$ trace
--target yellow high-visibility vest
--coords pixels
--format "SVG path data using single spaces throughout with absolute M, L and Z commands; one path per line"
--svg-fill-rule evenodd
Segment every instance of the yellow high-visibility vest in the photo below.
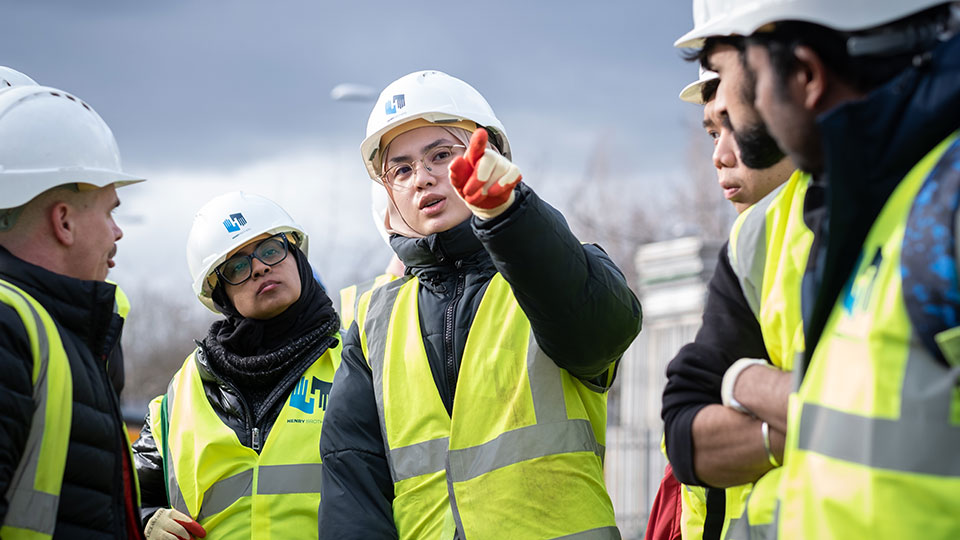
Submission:
M 868 233 L 856 267 L 830 315 L 800 387 L 790 398 L 785 461 L 779 491 L 778 537 L 830 539 L 868 538 L 873 540 L 913 538 L 936 539 L 960 539 L 960 366 L 955 358 L 951 366 L 935 358 L 915 331 L 904 300 L 901 253 L 908 217 L 929 174 L 950 146 L 958 144 L 956 132 L 921 159 L 893 191 Z
M 260 452 L 241 444 L 235 432 L 219 418 L 207 398 L 196 362 L 200 349 L 191 354 L 169 384 L 167 394 L 154 399 L 150 405 L 151 426 L 158 448 L 162 449 L 168 496 L 171 506 L 192 517 L 207 530 L 207 540 L 247 538 L 258 539 L 318 538 L 318 514 L 320 501 L 321 461 L 319 446 L 321 427 L 334 374 L 340 363 L 342 346 L 338 343 L 336 347 L 329 348 L 306 370 L 287 398 L 265 441 L 259 442 L 259 430 L 253 432 L 254 446 L 263 445 Z
M 811 175 L 798 170 L 782 185 L 739 215 L 729 236 L 728 255 L 731 266 L 739 280 L 747 302 L 759 322 L 765 346 L 772 364 L 785 371 L 792 370 L 795 359 L 804 351 L 802 315 L 799 299 L 813 234 L 803 221 L 803 204 Z M 718 535 L 714 530 L 709 536 L 731 540 L 746 540 L 748 529 L 756 530 L 772 523 L 773 513 L 765 511 L 775 500 L 775 490 L 764 489 L 754 493 L 754 483 L 725 488 L 722 528 Z M 684 538 L 702 539 L 709 512 L 706 489 L 699 486 L 684 486 L 681 496 L 682 506 L 681 528 Z M 776 483 L 775 475 L 764 481 L 775 469 L 757 481 Z M 748 499 L 754 508 L 752 512 L 748 511 Z
M 340 307 L 339 312 L 342 329 L 348 330 L 356 318 L 356 314 L 361 310 L 360 301 L 368 302 L 370 297 L 363 294 L 372 290 L 398 278 L 392 274 L 382 274 L 371 280 L 358 284 L 351 285 L 340 290 Z
M 606 423 L 606 389 L 581 381 L 560 368 L 537 347 L 529 323 L 505 280 L 497 273 L 486 289 L 466 340 L 451 415 L 447 413 L 437 391 L 421 336 L 418 311 L 418 279 L 397 280 L 368 293 L 371 299 L 358 318 L 362 349 L 373 374 L 375 397 L 383 431 L 386 454 L 395 488 L 393 515 L 401 539 L 450 539 L 458 529 L 463 539 L 619 538 L 612 505 L 604 485 L 602 457 Z
M 72 416 L 72 376 L 68 358 L 55 323 L 44 307 L 37 301 L 21 289 L 6 281 L 0 279 L 0 302 L 13 307 L 21 318 L 28 336 L 33 360 L 32 380 L 35 406 L 24 452 L 14 473 L 5 497 L 8 502 L 8 509 L 0 529 L 0 538 L 31 540 L 51 539 L 54 532 L 67 454 Z

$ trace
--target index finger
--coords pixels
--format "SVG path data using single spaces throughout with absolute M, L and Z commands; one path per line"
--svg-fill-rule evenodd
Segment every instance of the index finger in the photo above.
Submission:
M 488 135 L 486 129 L 478 127 L 471 137 L 468 149 L 466 155 L 467 160 L 472 164 L 475 165 L 483 155 L 487 145 L 488 139 Z

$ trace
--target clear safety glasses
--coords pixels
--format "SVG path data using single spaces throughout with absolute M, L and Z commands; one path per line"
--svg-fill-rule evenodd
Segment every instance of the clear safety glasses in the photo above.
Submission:
M 415 176 L 415 167 L 418 161 L 430 175 L 436 177 L 441 177 L 447 173 L 447 167 L 455 158 L 464 154 L 466 149 L 465 145 L 445 145 L 432 148 L 419 159 L 411 161 L 396 163 L 390 167 L 379 177 L 381 182 L 396 190 L 408 189 L 413 183 Z

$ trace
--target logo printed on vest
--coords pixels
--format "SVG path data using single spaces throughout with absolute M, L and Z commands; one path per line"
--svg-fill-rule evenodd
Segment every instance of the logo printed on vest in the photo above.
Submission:
M 333 383 L 323 381 L 316 377 L 312 377 L 312 381 L 306 377 L 301 377 L 295 389 L 290 396 L 289 405 L 298 409 L 307 414 L 314 414 L 319 406 L 321 410 L 325 411 L 327 407 L 327 398 Z M 320 394 L 318 403 L 314 396 L 318 391 Z
M 385 102 L 385 113 L 389 115 L 394 114 L 400 109 L 405 108 L 405 95 L 403 94 L 392 96 L 392 99 Z
M 234 214 L 230 214 L 228 219 L 223 220 L 223 224 L 228 232 L 234 232 L 239 231 L 241 226 L 246 225 L 247 222 L 242 213 L 238 213 Z
M 852 315 L 855 311 L 860 312 L 865 311 L 868 306 L 874 283 L 876 279 L 879 267 L 883 259 L 879 248 L 878 247 L 870 264 L 856 273 L 848 282 L 846 288 L 843 301 L 844 308 L 848 315 Z

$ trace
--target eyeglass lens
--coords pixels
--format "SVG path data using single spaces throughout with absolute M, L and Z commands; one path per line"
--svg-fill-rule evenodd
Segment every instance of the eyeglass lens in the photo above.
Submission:
M 284 236 L 278 235 L 266 239 L 259 243 L 251 254 L 234 256 L 223 263 L 218 272 L 224 280 L 233 285 L 240 285 L 252 276 L 252 258 L 255 257 L 268 266 L 276 265 L 285 259 L 288 251 Z
M 385 180 L 390 184 L 396 187 L 404 186 L 411 181 L 415 173 L 415 165 L 419 161 L 432 176 L 439 176 L 446 172 L 446 168 L 455 158 L 464 154 L 465 147 L 461 145 L 437 146 L 424 154 L 421 159 L 410 162 L 398 163 L 385 172 Z

